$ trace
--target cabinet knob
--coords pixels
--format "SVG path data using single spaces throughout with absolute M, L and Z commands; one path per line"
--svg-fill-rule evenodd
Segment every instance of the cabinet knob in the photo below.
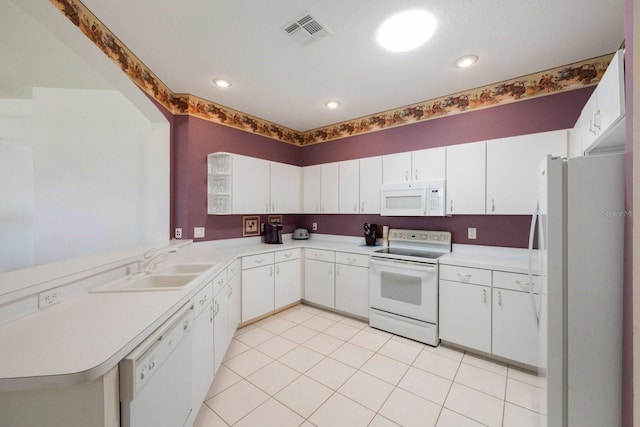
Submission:
M 407 170 L 405 170 L 405 181 L 409 181 L 409 171 Z
M 361 212 L 364 212 L 365 210 L 365 206 L 364 202 L 361 202 Z
M 358 206 L 357 202 L 354 202 L 354 206 L 353 210 L 354 212 L 358 212 Z
M 271 212 L 275 212 L 275 203 L 272 203 L 272 208 Z
M 415 179 L 417 182 L 418 178 L 418 169 L 416 169 L 415 172 Z
M 339 268 L 340 270 L 339 266 L 336 266 L 336 276 L 339 276 L 340 275 Z
M 453 213 L 454 209 L 453 208 L 453 200 L 450 200 L 450 207 L 449 212 L 452 213 Z
M 487 292 L 485 288 L 483 291 L 483 303 L 486 303 L 487 301 Z
M 269 204 L 267 201 L 265 211 L 268 212 L 269 212 Z
M 495 200 L 493 199 L 491 199 L 491 205 L 492 203 L 491 210 L 493 212 L 495 212 Z

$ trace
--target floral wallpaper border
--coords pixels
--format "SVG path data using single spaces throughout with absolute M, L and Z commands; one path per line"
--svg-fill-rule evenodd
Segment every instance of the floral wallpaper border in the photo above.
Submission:
M 442 117 L 505 104 L 594 85 L 598 83 L 612 58 L 613 53 L 584 61 L 454 94 L 303 132 L 293 130 L 190 94 L 175 94 L 150 70 L 94 15 L 78 0 L 49 0 L 59 10 L 127 74 L 137 86 L 174 114 L 188 115 L 299 146 L 310 145 Z

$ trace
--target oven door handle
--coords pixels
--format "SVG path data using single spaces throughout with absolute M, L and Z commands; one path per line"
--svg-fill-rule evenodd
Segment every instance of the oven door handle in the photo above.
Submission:
M 379 261 L 376 259 L 370 259 L 370 264 L 376 266 L 384 267 L 385 266 L 396 266 L 397 264 L 401 264 L 403 268 L 411 270 L 420 271 L 437 271 L 437 266 L 431 264 L 409 261 L 400 260 L 394 259 L 386 259 L 383 261 Z

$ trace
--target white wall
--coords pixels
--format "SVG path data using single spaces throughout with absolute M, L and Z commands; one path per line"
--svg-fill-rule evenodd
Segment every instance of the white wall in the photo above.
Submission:
M 0 241 L 10 243 L 20 250 L 2 249 L 4 256 L 0 255 L 0 272 L 35 264 L 41 264 L 134 246 L 150 241 L 168 238 L 169 139 L 164 125 L 152 125 L 119 91 L 99 90 L 34 88 L 32 101 L 33 111 L 30 117 L 6 117 L 12 103 L 18 107 L 24 100 L 2 100 L 0 125 L 0 163 L 13 165 L 0 172 L 0 193 L 4 202 L 0 211 L 5 225 L 0 228 Z M 4 221 L 11 216 L 11 223 Z M 32 254 L 27 253 L 31 246 Z

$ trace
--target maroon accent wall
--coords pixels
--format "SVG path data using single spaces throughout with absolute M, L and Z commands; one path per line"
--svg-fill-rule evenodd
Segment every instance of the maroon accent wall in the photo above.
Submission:
M 303 149 L 301 162 L 303 166 L 336 161 L 436 147 L 562 129 L 573 127 L 584 105 L 594 90 L 594 86 L 528 100 L 422 122 L 309 146 Z
M 317 233 L 321 233 L 357 236 L 363 236 L 363 223 L 369 223 L 378 224 L 378 234 L 381 235 L 383 225 L 388 225 L 392 228 L 417 229 L 422 229 L 438 231 L 452 231 L 452 243 L 526 248 L 528 244 L 528 238 L 531 216 L 523 215 L 459 215 L 448 217 L 385 217 L 377 215 L 340 215 L 312 214 L 314 215 L 304 215 L 302 225 L 311 230 L 313 221 L 317 223 L 318 227 Z M 467 238 L 467 230 L 470 226 L 477 229 L 477 237 L 474 241 Z
M 206 240 L 242 237 L 242 215 L 216 216 L 206 214 L 206 157 L 209 152 L 224 151 L 302 166 L 475 141 L 572 127 L 594 88 L 584 88 L 473 112 L 461 114 L 305 147 L 298 147 L 189 116 L 174 117 L 172 163 L 175 168 L 174 218 L 172 227 L 182 227 L 184 238 L 193 238 L 193 227 L 205 227 Z M 464 243 L 501 246 L 525 247 L 528 239 L 529 216 L 494 216 L 474 215 L 437 218 L 403 217 L 382 217 L 375 215 L 283 215 L 284 232 L 288 232 L 301 225 L 310 228 L 311 222 L 319 222 L 319 233 L 358 236 L 362 235 L 362 223 L 369 222 L 400 228 L 434 229 L 452 231 L 454 243 Z M 466 239 L 468 226 L 477 228 L 478 238 L 472 241 Z

